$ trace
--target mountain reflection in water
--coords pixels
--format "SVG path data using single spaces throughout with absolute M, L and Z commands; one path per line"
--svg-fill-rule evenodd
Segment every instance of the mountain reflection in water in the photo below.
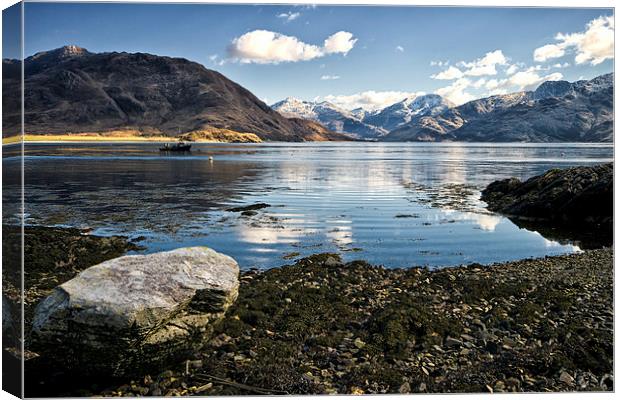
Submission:
M 157 143 L 71 144 L 26 144 L 25 177 L 27 222 L 31 224 L 89 227 L 97 234 L 121 234 L 133 237 L 143 236 L 147 252 L 204 244 L 234 257 L 242 267 L 269 268 L 287 263 L 283 256 L 299 253 L 299 257 L 320 252 L 340 252 L 345 259 L 362 259 L 391 267 L 404 267 L 416 265 L 443 266 L 475 262 L 486 263 L 578 251 L 579 247 L 572 243 L 561 244 L 532 231 L 518 227 L 508 219 L 487 211 L 479 200 L 480 190 L 494 180 L 515 176 L 524 179 L 552 168 L 608 162 L 613 159 L 613 146 L 598 144 L 527 145 L 515 144 L 292 143 L 251 145 L 243 144 L 193 144 L 191 154 L 160 156 Z M 4 157 L 5 203 L 4 223 L 11 222 L 18 210 L 11 210 L 19 180 L 11 176 L 11 171 L 17 171 L 19 158 Z M 269 203 L 270 207 L 245 214 L 225 211 L 232 206 L 247 205 L 260 202 Z

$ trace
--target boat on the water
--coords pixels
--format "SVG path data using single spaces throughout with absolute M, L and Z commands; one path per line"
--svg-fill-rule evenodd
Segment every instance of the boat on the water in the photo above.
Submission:
M 190 151 L 191 147 L 191 144 L 187 144 L 183 142 L 173 144 L 165 143 L 163 147 L 159 148 L 161 152 L 186 152 Z

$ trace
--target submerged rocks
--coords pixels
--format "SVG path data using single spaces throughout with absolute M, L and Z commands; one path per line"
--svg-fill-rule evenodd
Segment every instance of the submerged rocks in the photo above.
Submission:
M 246 213 L 270 207 L 270 204 L 264 203 L 256 203 L 251 205 L 228 208 L 226 211 L 231 212 L 239 212 Z M 244 214 L 247 215 L 252 215 L 250 214 Z
M 541 175 L 522 182 L 514 178 L 493 182 L 483 191 L 481 199 L 488 204 L 488 208 L 518 219 L 538 221 L 548 221 L 558 225 L 583 227 L 587 229 L 595 229 L 611 233 L 613 229 L 613 163 L 587 167 L 579 167 L 564 169 L 552 169 Z
M 33 325 L 33 344 L 47 357 L 71 366 L 83 373 L 105 372 L 114 375 L 125 375 L 162 366 L 166 363 L 183 357 L 200 347 L 211 334 L 213 322 L 223 317 L 224 313 L 237 297 L 239 268 L 234 259 L 205 247 L 193 247 L 146 255 L 133 255 L 112 259 L 87 269 L 58 287 L 36 307 Z

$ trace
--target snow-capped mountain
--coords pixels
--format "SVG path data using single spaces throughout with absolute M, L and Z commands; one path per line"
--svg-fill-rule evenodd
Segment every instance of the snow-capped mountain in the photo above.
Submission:
M 304 101 L 291 97 L 285 99 L 270 106 L 284 116 L 290 118 L 294 117 L 307 119 L 319 122 L 331 130 L 340 133 L 345 133 L 357 138 L 366 139 L 371 139 L 387 134 L 387 130 L 364 123 L 359 116 L 359 112 L 354 112 L 346 110 L 326 101 L 319 102 Z
M 370 112 L 359 109 L 348 111 L 327 102 L 315 103 L 289 99 L 272 106 L 286 116 L 293 115 L 318 121 L 335 131 L 351 133 L 360 138 L 390 141 L 428 141 L 537 142 L 609 142 L 613 140 L 613 73 L 600 76 L 593 79 L 573 82 L 559 81 L 548 81 L 543 83 L 534 91 L 525 91 L 492 96 L 471 101 L 457 107 L 449 101 L 435 94 L 406 98 L 381 110 Z
M 379 112 L 366 116 L 363 120 L 365 123 L 383 128 L 390 131 L 409 123 L 415 118 L 420 118 L 426 116 L 434 116 L 439 114 L 454 106 L 454 104 L 439 95 L 433 94 L 407 98 L 403 100 L 385 108 Z
M 485 142 L 613 142 L 613 72 L 587 81 L 583 80 L 571 83 L 566 81 L 548 81 L 541 84 L 535 91 L 519 92 L 495 96 L 474 100 L 436 115 L 417 118 L 381 138 L 387 141 L 436 141 Z
M 357 108 L 350 111 L 351 114 L 357 118 L 363 121 L 365 117 L 374 113 L 375 112 L 367 111 L 360 107 L 361 108 Z
M 314 107 L 315 103 L 307 101 L 303 101 L 293 97 L 289 97 L 285 99 L 272 105 L 271 108 L 288 118 L 296 117 L 297 118 L 303 118 L 313 120 L 317 120 L 317 115 L 314 111 Z
M 390 131 L 407 124 L 417 118 L 437 115 L 454 106 L 451 102 L 435 94 L 407 98 L 383 109 L 375 111 L 369 111 L 359 108 L 349 111 L 328 102 L 316 102 L 304 101 L 290 97 L 272 105 L 272 108 L 287 117 L 295 117 L 309 119 L 320 122 L 333 131 L 350 134 L 355 137 L 365 139 L 374 139 L 382 137 Z

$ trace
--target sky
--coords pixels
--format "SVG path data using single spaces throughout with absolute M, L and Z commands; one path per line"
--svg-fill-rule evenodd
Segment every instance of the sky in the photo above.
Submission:
M 458 104 L 477 98 L 523 90 L 532 90 L 545 80 L 569 80 L 587 79 L 613 71 L 614 18 L 612 9 L 416 7 L 392 6 L 309 6 L 178 4 L 93 4 L 25 3 L 25 56 L 71 44 L 86 48 L 91 52 L 128 51 L 187 58 L 219 72 L 250 90 L 269 105 L 290 96 L 305 100 L 330 101 L 345 108 L 379 109 L 407 97 L 428 93 L 437 93 Z M 20 55 L 12 55 L 10 47 L 4 51 L 3 57 Z

